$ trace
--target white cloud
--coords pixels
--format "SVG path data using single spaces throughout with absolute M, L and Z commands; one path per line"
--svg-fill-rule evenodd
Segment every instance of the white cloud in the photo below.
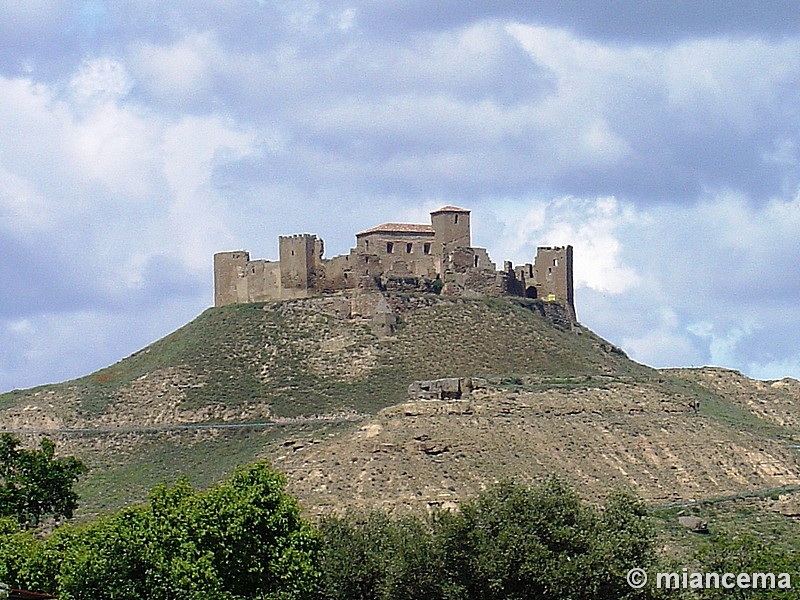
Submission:
M 768 41 L 757 39 L 739 39 L 721 38 L 688 41 L 670 49 L 665 56 L 665 82 L 669 101 L 673 108 L 698 119 L 731 122 L 744 129 L 751 129 L 759 123 L 764 110 L 772 106 L 787 83 L 795 81 L 800 73 L 800 42 L 795 39 Z
M 619 202 L 613 197 L 582 199 L 566 197 L 547 202 L 534 201 L 527 210 L 515 203 L 508 207 L 498 216 L 507 226 L 497 253 L 511 257 L 516 263 L 530 262 L 537 246 L 573 245 L 575 256 L 574 280 L 576 289 L 583 287 L 610 294 L 620 294 L 639 284 L 640 277 L 632 267 L 624 262 L 622 245 L 619 231 L 625 227 L 638 226 L 647 222 L 647 218 L 637 213 L 633 207 Z
M 183 263 L 199 273 L 205 273 L 211 256 L 222 240 L 230 235 L 226 227 L 233 221 L 248 218 L 246 214 L 238 211 L 236 204 L 229 199 L 224 203 L 217 195 L 211 179 L 216 167 L 256 153 L 255 138 L 252 133 L 239 130 L 219 117 L 189 118 L 183 119 L 164 131 L 164 173 L 171 191 L 173 200 L 168 210 L 165 233 L 180 241 L 173 248 Z
M 491 9 L 492 20 L 460 18 L 419 27 L 371 29 L 371 6 L 358 2 L 323 4 L 184 2 L 164 7 L 146 1 L 107 9 L 95 23 L 67 22 L 64 15 L 86 19 L 68 3 L 36 1 L 0 7 L 9 56 L 0 61 L 0 233 L 5 267 L 24 280 L 15 258 L 39 247 L 45 268 L 48 251 L 57 255 L 47 280 L 14 281 L 22 288 L 87 291 L 62 301 L 84 327 L 124 327 L 125 317 L 81 321 L 80 313 L 103 303 L 114 306 L 190 293 L 169 287 L 182 277 L 210 291 L 209 258 L 215 250 L 234 247 L 274 248 L 276 234 L 324 227 L 323 235 L 345 251 L 356 228 L 385 220 L 427 221 L 427 211 L 446 203 L 472 207 L 479 239 L 498 261 L 530 262 L 538 245 L 574 245 L 577 307 L 580 318 L 640 359 L 655 364 L 694 364 L 713 359 L 758 372 L 796 365 L 794 312 L 799 291 L 794 275 L 800 255 L 796 242 L 800 221 L 797 103 L 800 37 L 687 39 L 677 42 L 612 43 L 585 38 L 571 31 L 505 19 L 503 9 Z M 26 320 L 44 347 L 49 334 L 69 362 L 68 337 L 47 333 L 55 324 L 17 305 L 8 315 Z M 67 27 L 79 33 L 63 49 Z M 17 49 L 12 34 L 31 43 Z
M 162 46 L 147 42 L 133 45 L 130 52 L 131 67 L 141 85 L 160 101 L 168 105 L 181 106 L 203 97 L 213 85 L 215 73 L 226 64 L 225 54 L 213 32 L 191 32 L 172 44 Z
M 780 359 L 763 363 L 757 362 L 750 362 L 742 368 L 749 376 L 760 379 L 769 380 L 778 380 L 790 376 L 796 379 L 800 379 L 800 354 L 794 353 Z
M 25 230 L 48 236 L 48 242 L 86 269 L 87 279 L 110 298 L 123 299 L 128 289 L 141 288 L 152 258 L 168 255 L 196 274 L 205 276 L 210 255 L 227 235 L 228 218 L 240 218 L 223 203 L 213 173 L 255 151 L 255 137 L 221 116 L 171 118 L 150 111 L 126 97 L 132 85 L 124 64 L 103 56 L 83 63 L 70 79 L 69 94 L 60 97 L 57 85 L 48 86 L 23 79 L 0 79 L 0 101 L 15 118 L 0 120 L 0 133 L 10 144 L 0 148 L 0 212 L 5 218 L 0 227 L 17 236 Z
M 86 61 L 72 78 L 69 83 L 73 98 L 79 103 L 103 101 L 107 102 L 118 100 L 126 96 L 131 90 L 133 83 L 124 65 L 120 62 L 107 57 L 101 57 L 93 60 Z
M 634 360 L 656 367 L 693 366 L 700 366 L 707 363 L 707 354 L 695 341 L 683 325 L 679 316 L 673 308 L 666 306 L 659 307 L 654 306 L 647 309 L 648 315 L 647 321 L 638 323 L 635 334 L 621 337 L 621 345 Z M 635 315 L 628 315 L 629 319 L 635 318 Z
M 0 221 L 4 222 L 5 226 L 21 233 L 29 233 L 41 229 L 45 229 L 52 225 L 51 219 L 48 213 L 46 199 L 36 190 L 34 185 L 23 178 L 8 171 L 0 165 Z
M 685 327 L 687 331 L 708 341 L 710 354 L 710 361 L 712 365 L 728 365 L 737 363 L 740 350 L 740 343 L 752 333 L 755 327 L 752 323 L 744 323 L 720 332 L 713 323 L 706 321 L 692 323 Z

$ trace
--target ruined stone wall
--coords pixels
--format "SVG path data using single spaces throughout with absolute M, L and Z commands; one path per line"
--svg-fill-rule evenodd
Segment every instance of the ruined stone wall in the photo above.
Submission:
M 317 272 L 316 290 L 320 293 L 330 293 L 341 290 L 354 288 L 357 282 L 357 277 L 354 276 L 350 257 L 355 258 L 350 254 L 337 256 L 330 259 L 322 260 L 321 269 Z
M 262 260 L 249 261 L 246 265 L 245 277 L 246 281 L 248 302 L 258 302 L 282 298 L 281 296 L 280 263 L 276 261 Z
M 515 267 L 508 261 L 499 272 L 485 248 L 471 247 L 470 214 L 468 210 L 448 206 L 431 213 L 431 226 L 414 224 L 388 223 L 356 235 L 356 247 L 347 254 L 323 260 L 324 244 L 315 235 L 305 234 L 279 237 L 280 261 L 251 260 L 245 251 L 224 252 L 214 255 L 215 306 L 278 299 L 305 298 L 309 296 L 349 292 L 371 292 L 383 290 L 398 292 L 432 292 L 458 296 L 521 296 L 560 303 L 576 321 L 573 293 L 572 246 L 539 247 L 534 263 Z
M 463 247 L 454 249 L 443 257 L 442 264 L 441 278 L 444 286 L 441 292 L 445 295 L 481 296 L 486 295 L 497 296 L 509 294 L 505 275 L 497 272 L 495 264 L 491 261 L 486 250 L 482 248 Z
M 289 236 L 280 236 L 279 241 L 281 298 L 285 299 L 306 297 L 312 294 L 315 286 L 317 269 L 321 262 L 321 258 L 317 253 L 322 251 L 322 243 L 314 235 L 304 234 Z
M 534 279 L 539 299 L 552 300 L 563 304 L 571 313 L 574 320 L 575 316 L 573 284 L 573 253 L 572 246 L 565 246 L 561 247 L 538 247 L 534 267 Z
M 214 255 L 214 303 L 216 307 L 248 301 L 247 288 L 245 275 L 247 262 L 249 262 L 249 253 L 245 251 L 234 251 L 230 252 L 221 252 Z
M 435 277 L 436 271 L 433 253 L 434 247 L 434 238 L 432 234 L 405 232 L 376 232 L 358 236 L 356 252 L 365 256 L 376 256 L 382 268 L 381 273 L 388 276 L 405 277 Z M 375 271 L 374 264 L 371 271 Z

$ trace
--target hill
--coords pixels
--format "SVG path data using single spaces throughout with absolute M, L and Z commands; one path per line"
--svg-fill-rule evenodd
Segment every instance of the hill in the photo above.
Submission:
M 573 325 L 559 305 L 523 299 L 457 298 L 393 293 L 387 297 L 399 319 L 396 333 L 386 338 L 374 335 L 367 320 L 343 318 L 333 297 L 211 308 L 179 330 L 114 365 L 78 380 L 0 395 L 0 428 L 32 436 L 46 432 L 58 440 L 62 449 L 79 454 L 93 469 L 83 484 L 84 512 L 102 512 L 141 498 L 157 482 L 187 472 L 197 485 L 207 485 L 227 475 L 235 465 L 265 456 L 290 475 L 290 486 L 311 511 L 354 506 L 416 507 L 454 502 L 503 475 L 533 480 L 548 472 L 563 471 L 591 498 L 618 484 L 629 485 L 656 504 L 797 485 L 798 382 L 755 382 L 733 372 L 713 369 L 657 371 L 629 360 L 624 353 L 580 325 Z M 470 396 L 454 401 L 409 401 L 406 389 L 413 380 L 472 376 L 481 384 Z

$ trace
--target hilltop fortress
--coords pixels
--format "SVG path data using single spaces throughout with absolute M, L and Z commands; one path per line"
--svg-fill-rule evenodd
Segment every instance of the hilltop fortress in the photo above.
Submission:
M 556 302 L 564 306 L 574 322 L 572 246 L 538 247 L 534 262 L 514 267 L 508 260 L 499 271 L 485 249 L 471 246 L 470 210 L 453 206 L 446 206 L 431 212 L 431 224 L 384 223 L 356 234 L 356 246 L 347 254 L 324 259 L 324 242 L 311 233 L 279 237 L 279 261 L 251 260 L 248 252 L 241 250 L 214 254 L 215 306 L 273 300 L 311 297 L 347 291 L 424 291 L 456 296 L 519 296 Z

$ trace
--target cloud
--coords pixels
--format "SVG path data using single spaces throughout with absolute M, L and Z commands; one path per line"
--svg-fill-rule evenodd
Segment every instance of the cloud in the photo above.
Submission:
M 531 261 L 537 245 L 574 245 L 577 307 L 582 320 L 641 360 L 661 365 L 718 361 L 759 374 L 798 364 L 792 313 L 798 296 L 796 232 L 800 223 L 800 86 L 800 40 L 793 2 L 771 1 L 768 8 L 712 0 L 661 4 L 560 2 L 412 2 L 401 9 L 389 2 L 239 2 L 135 0 L 120 4 L 37 0 L 0 7 L 0 270 L 0 344 L 15 344 L 33 363 L 0 358 L 6 382 L 49 378 L 45 357 L 22 350 L 48 346 L 47 360 L 83 371 L 69 341 L 78 326 L 117 329 L 125 339 L 100 343 L 110 363 L 148 336 L 159 337 L 188 312 L 159 313 L 161 304 L 201 309 L 211 301 L 210 259 L 215 250 L 243 248 L 274 259 L 278 234 L 309 231 L 323 235 L 330 253 L 347 251 L 356 231 L 387 220 L 427 220 L 427 211 L 447 203 L 473 208 L 475 243 L 488 247 L 495 260 Z
M 798 38 L 774 41 L 759 39 L 734 40 L 719 38 L 689 41 L 670 46 L 654 45 L 614 46 L 579 38 L 566 31 L 515 23 L 507 27 L 538 65 L 550 72 L 558 85 L 539 105 L 540 113 L 554 124 L 552 146 L 565 149 L 560 157 L 565 168 L 561 185 L 582 185 L 580 157 L 593 146 L 585 144 L 593 125 L 600 122 L 607 144 L 600 144 L 598 150 L 609 149 L 606 161 L 597 163 L 604 171 L 589 166 L 588 178 L 592 187 L 609 178 L 615 182 L 615 194 L 639 197 L 693 198 L 706 189 L 728 181 L 758 198 L 785 191 L 783 173 L 763 161 L 765 151 L 787 141 L 781 130 L 791 129 L 795 113 L 788 108 L 796 101 L 797 90 L 788 83 L 795 80 L 800 64 Z M 602 193 L 607 190 L 583 187 L 582 193 Z
M 800 258 L 800 250 L 792 240 L 800 215 L 798 197 L 776 198 L 764 205 L 756 205 L 735 194 L 721 193 L 707 198 L 693 207 L 661 206 L 639 209 L 629 205 L 621 211 L 634 213 L 628 220 L 615 220 L 614 236 L 624 252 L 622 264 L 636 273 L 637 279 L 622 293 L 593 288 L 585 291 L 575 290 L 579 312 L 585 322 L 595 324 L 598 331 L 628 350 L 635 359 L 658 366 L 714 364 L 736 368 L 753 373 L 775 373 L 771 366 L 793 363 L 778 357 L 795 356 L 795 348 L 792 321 L 800 286 L 794 277 L 786 277 Z
M 56 87 L 21 79 L 0 79 L 0 100 L 14 118 L 0 119 L 0 129 L 11 146 L 0 154 L 0 180 L 4 183 L 0 201 L 0 241 L 4 249 L 0 267 L 9 277 L 4 311 L 19 314 L 27 304 L 32 311 L 46 303 L 57 310 L 87 310 L 146 302 L 145 293 L 158 295 L 164 291 L 148 288 L 146 277 L 153 277 L 152 261 L 172 260 L 172 275 L 180 281 L 184 269 L 204 278 L 210 254 L 226 237 L 229 215 L 214 181 L 215 172 L 253 151 L 252 136 L 221 117 L 171 119 L 150 113 L 140 105 L 126 102 L 132 83 L 123 65 L 105 57 L 82 63 L 70 79 L 64 95 Z M 22 142 L 35 139 L 36 145 Z
M 197 103 L 206 97 L 212 89 L 217 70 L 223 70 L 225 63 L 224 52 L 211 32 L 188 34 L 176 42 L 166 45 L 159 45 L 147 42 L 136 45 L 130 52 L 130 61 L 140 86 L 160 104 L 184 109 Z
M 608 294 L 622 294 L 639 283 L 640 277 L 632 267 L 625 262 L 620 229 L 645 225 L 649 222 L 647 217 L 637 213 L 634 208 L 620 203 L 613 197 L 586 199 L 567 197 L 545 202 L 534 201 L 526 212 L 517 202 L 510 203 L 498 216 L 506 224 L 502 235 L 503 241 L 494 252 L 499 255 L 511 258 L 517 263 L 531 262 L 538 246 L 556 246 L 570 244 L 574 246 L 575 259 L 574 283 L 577 290 L 584 288 Z
M 73 97 L 77 104 L 114 101 L 125 97 L 131 90 L 133 83 L 123 64 L 108 57 L 101 57 L 96 59 L 85 61 L 78 71 L 72 78 L 69 83 Z
M 616 0 L 612 3 L 581 0 L 543 0 L 533 3 L 523 3 L 512 0 L 500 0 L 488 3 L 477 0 L 446 0 L 433 3 L 421 0 L 401 4 L 385 1 L 368 3 L 362 7 L 360 20 L 372 30 L 397 39 L 416 31 L 439 31 L 461 26 L 471 22 L 490 19 L 509 19 L 556 28 L 568 28 L 579 36 L 598 40 L 628 43 L 644 40 L 661 43 L 689 38 L 719 35 L 737 35 L 758 34 L 770 37 L 778 37 L 797 32 L 796 5 L 792 0 L 773 0 L 757 5 L 716 0 L 681 0 L 645 3 L 634 0 Z
M 702 341 L 693 334 L 692 326 L 687 327 L 673 307 L 657 305 L 649 308 L 644 319 L 619 338 L 621 346 L 636 360 L 655 367 L 698 366 L 714 363 L 713 355 Z M 642 306 L 638 305 L 632 318 L 641 318 Z M 610 322 L 608 327 L 615 327 Z

